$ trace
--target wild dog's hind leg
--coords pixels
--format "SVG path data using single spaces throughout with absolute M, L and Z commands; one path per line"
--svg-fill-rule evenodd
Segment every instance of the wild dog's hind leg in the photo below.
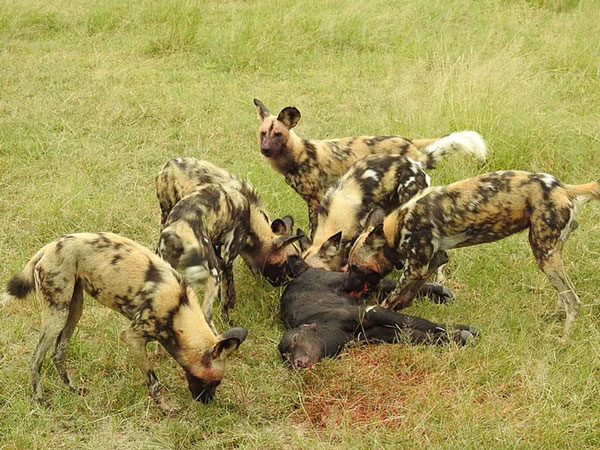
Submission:
M 60 282 L 60 276 L 58 272 L 46 271 L 41 268 L 34 273 L 37 290 L 40 294 L 43 311 L 42 312 L 42 320 L 40 336 L 38 343 L 31 357 L 30 366 L 32 377 L 33 396 L 34 400 L 41 402 L 43 398 L 41 383 L 41 371 L 46 353 L 51 346 L 57 342 L 61 333 L 67 325 L 69 314 L 69 306 L 73 291 L 73 286 Z
M 66 325 L 61 332 L 55 344 L 54 350 L 51 356 L 57 371 L 64 383 L 68 386 L 71 391 L 81 394 L 83 393 L 83 389 L 73 385 L 66 369 L 66 352 L 68 344 L 77 324 L 81 317 L 83 309 L 83 289 L 78 282 L 75 286 L 71 302 L 69 306 L 69 313 Z
M 530 244 L 536 260 L 540 269 L 547 277 L 558 293 L 560 302 L 566 311 L 565 330 L 565 337 L 569 334 L 573 326 L 574 321 L 581 307 L 581 302 L 564 268 L 562 258 L 562 250 L 564 243 L 572 231 L 577 228 L 577 222 L 572 219 L 573 215 L 572 211 L 564 208 L 552 217 L 553 221 L 549 223 L 547 217 L 540 215 L 532 217 L 529 238 Z
M 566 311 L 565 330 L 565 337 L 569 334 L 572 329 L 574 321 L 578 314 L 582 304 L 578 296 L 575 291 L 575 288 L 569 278 L 564 268 L 559 248 L 556 252 L 545 260 L 538 260 L 538 264 L 540 268 L 548 278 L 558 293 L 559 299 Z

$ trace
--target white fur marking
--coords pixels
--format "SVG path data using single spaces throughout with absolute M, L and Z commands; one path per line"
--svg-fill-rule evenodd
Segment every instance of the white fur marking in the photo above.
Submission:
M 368 178 L 372 178 L 376 181 L 380 180 L 379 179 L 378 173 L 371 169 L 367 169 L 363 174 L 361 178 L 364 179 Z
M 186 268 L 184 272 L 187 279 L 192 283 L 198 283 L 206 280 L 210 273 L 208 269 L 204 266 L 192 266 Z

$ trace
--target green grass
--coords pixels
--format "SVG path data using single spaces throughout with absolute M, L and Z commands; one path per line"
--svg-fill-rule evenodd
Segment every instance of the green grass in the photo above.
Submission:
M 490 146 L 490 161 L 483 167 L 465 157 L 450 158 L 429 174 L 436 185 L 490 170 L 506 168 L 551 172 L 567 183 L 583 183 L 599 178 L 600 43 L 598 2 L 592 0 L 366 1 L 307 0 L 303 2 L 222 0 L 121 2 L 0 0 L 0 281 L 3 285 L 42 245 L 67 232 L 113 230 L 152 248 L 158 236 L 159 211 L 153 188 L 154 176 L 169 157 L 186 156 L 205 158 L 252 180 L 274 217 L 290 213 L 306 228 L 305 205 L 261 157 L 256 142 L 257 120 L 252 98 L 259 98 L 274 111 L 293 104 L 304 114 L 297 131 L 303 137 L 339 137 L 356 134 L 400 134 L 415 138 L 436 136 L 460 129 L 481 131 Z M 140 372 L 117 337 L 126 320 L 93 301 L 86 301 L 84 314 L 69 350 L 69 368 L 74 379 L 82 382 L 89 392 L 82 398 L 67 392 L 48 362 L 43 380 L 49 406 L 32 405 L 28 360 L 39 330 L 40 305 L 34 298 L 10 304 L 0 312 L 0 448 L 397 448 L 591 448 L 600 446 L 600 303 L 599 299 L 600 209 L 592 203 L 579 212 L 580 228 L 572 235 L 565 252 L 565 265 L 585 304 L 570 342 L 558 344 L 563 322 L 550 317 L 557 295 L 535 264 L 524 234 L 489 245 L 452 251 L 448 282 L 457 298 L 446 307 L 418 301 L 407 311 L 436 321 L 474 323 L 484 331 L 475 347 L 353 347 L 339 359 L 325 361 L 304 374 L 282 367 L 276 347 L 283 330 L 278 318 L 279 290 L 253 278 L 241 262 L 235 268 L 238 301 L 231 323 L 249 328 L 249 337 L 232 361 L 213 405 L 192 403 L 181 369 L 163 353 L 155 357 L 156 373 L 168 389 L 168 398 L 184 408 L 178 416 L 163 416 L 147 396 Z

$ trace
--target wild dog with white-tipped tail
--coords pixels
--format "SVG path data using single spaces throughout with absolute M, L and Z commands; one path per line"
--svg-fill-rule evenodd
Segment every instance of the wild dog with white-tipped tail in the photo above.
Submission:
M 411 140 L 397 135 L 371 136 L 360 136 L 320 140 L 300 138 L 293 130 L 301 118 L 300 112 L 296 107 L 289 106 L 281 110 L 276 117 L 260 100 L 254 99 L 260 121 L 259 140 L 261 153 L 269 160 L 273 169 L 283 175 L 286 181 L 303 199 L 308 205 L 310 236 L 312 238 L 317 226 L 318 215 L 321 202 L 326 190 L 342 176 L 356 160 L 371 154 L 396 154 L 406 156 L 423 163 L 426 169 L 432 169 L 442 157 L 455 153 L 469 153 L 481 160 L 485 160 L 487 151 L 485 143 L 479 134 L 473 131 L 455 132 L 441 138 Z
M 162 409 L 173 410 L 162 397 L 158 380 L 147 356 L 146 343 L 157 340 L 185 371 L 189 389 L 194 399 L 205 403 L 212 401 L 217 387 L 224 376 L 226 360 L 246 338 L 247 331 L 242 328 L 231 329 L 220 335 L 215 335 L 206 322 L 195 293 L 183 277 L 168 264 L 148 249 L 127 238 L 111 233 L 81 233 L 66 235 L 45 246 L 34 255 L 21 272 L 14 275 L 8 282 L 4 301 L 15 298 L 24 298 L 35 288 L 41 300 L 43 313 L 39 341 L 30 360 L 34 400 L 43 401 L 41 381 L 41 369 L 47 351 L 53 346 L 51 358 L 63 382 L 74 392 L 83 393 L 83 389 L 74 385 L 66 370 L 66 349 L 82 313 L 84 291 L 100 303 L 124 315 L 132 322 L 120 335 L 143 374 L 150 395 Z

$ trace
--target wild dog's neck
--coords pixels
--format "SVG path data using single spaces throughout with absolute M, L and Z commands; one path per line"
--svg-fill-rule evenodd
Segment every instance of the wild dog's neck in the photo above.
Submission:
M 207 349 L 211 348 L 217 343 L 217 339 L 207 323 L 195 292 L 187 285 L 182 289 L 185 289 L 185 295 L 182 291 L 179 296 L 179 302 L 177 310 L 172 315 L 172 324 L 171 328 L 175 334 L 174 339 L 169 342 L 163 344 L 169 353 L 183 366 L 190 367 L 197 363 Z
M 400 212 L 401 208 L 398 208 L 385 217 L 383 224 L 383 232 L 387 245 L 393 248 L 397 248 L 399 244 L 400 236 L 397 235 L 397 230 L 402 228 L 399 222 L 404 219 L 404 214 Z

